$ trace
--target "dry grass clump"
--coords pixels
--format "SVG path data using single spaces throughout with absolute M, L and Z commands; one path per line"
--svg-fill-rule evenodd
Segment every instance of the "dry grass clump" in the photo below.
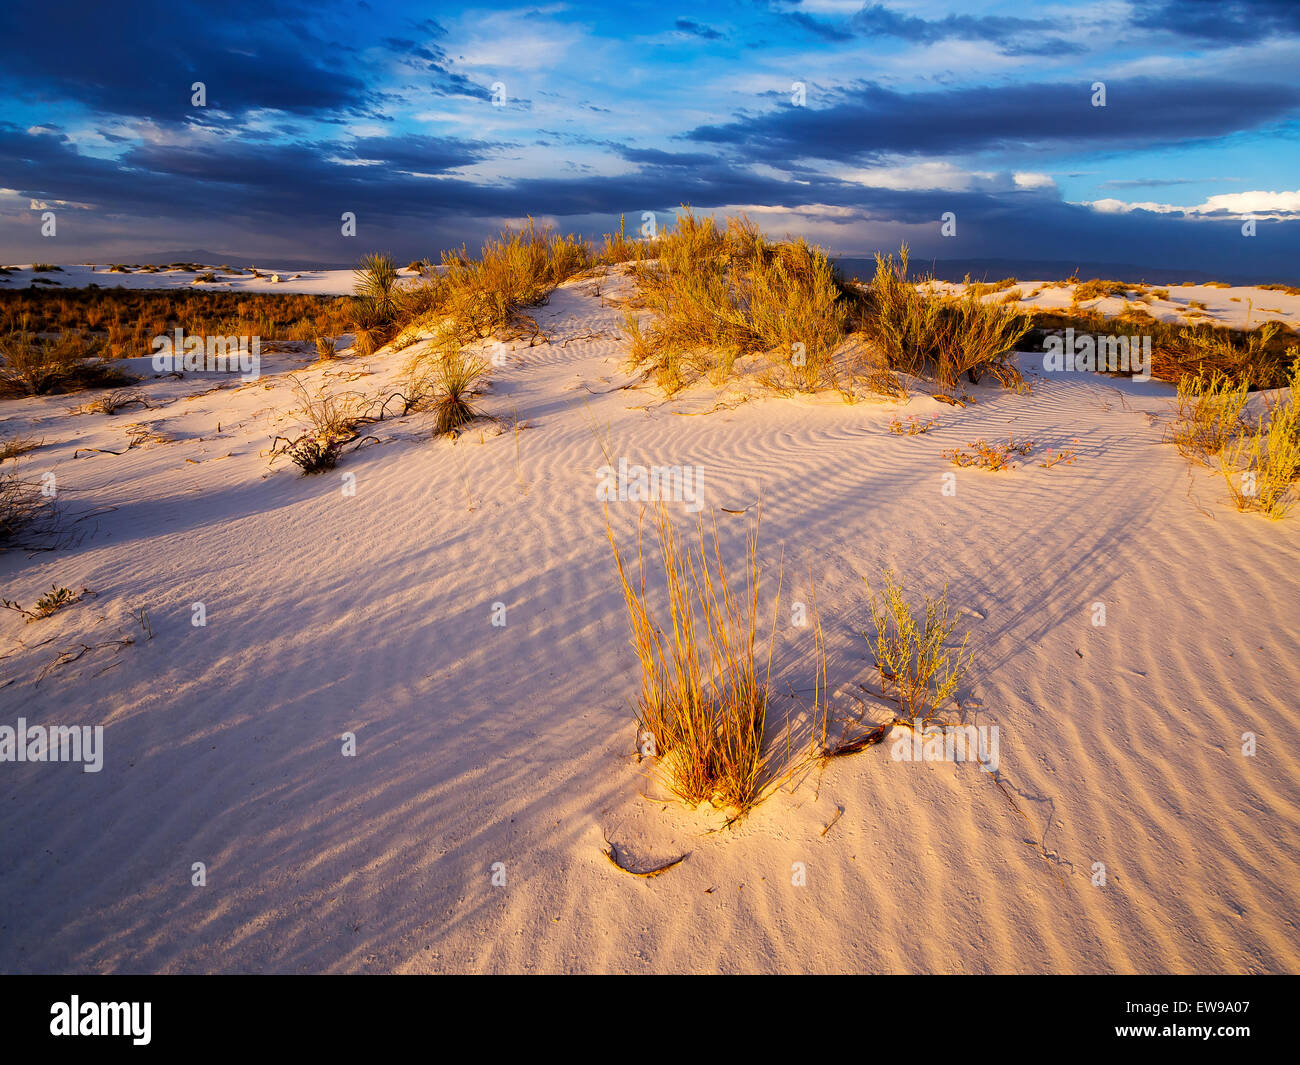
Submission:
M 1224 444 L 1219 454 L 1219 465 L 1237 509 L 1257 511 L 1272 519 L 1282 518 L 1294 504 L 1293 484 L 1300 478 L 1300 354 L 1293 365 L 1289 394 L 1272 405 L 1266 416 L 1262 414 L 1255 426 L 1245 428 L 1237 440 Z
M 136 389 L 115 389 L 96 399 L 77 407 L 74 413 L 100 413 L 108 415 L 114 415 L 133 406 L 141 406 L 147 409 L 151 406 L 143 392 Z
M 988 373 L 1005 386 L 1024 391 L 1028 387 L 1012 360 L 1016 346 L 1029 330 L 1032 319 L 1003 305 L 984 302 L 969 291 L 959 299 L 936 298 L 919 291 L 916 279 L 908 279 L 909 258 L 906 244 L 902 246 L 898 263 L 890 256 L 876 255 L 876 274 L 869 288 L 867 307 L 859 320 L 859 327 L 878 345 L 891 369 L 933 379 L 946 390 L 955 390 L 963 373 L 975 384 Z M 921 278 L 921 284 L 934 279 Z
M 1235 382 L 1222 372 L 1214 371 L 1208 379 L 1188 374 L 1178 382 L 1176 399 L 1177 411 L 1165 437 L 1186 457 L 1207 464 L 1240 434 L 1244 427 L 1241 416 L 1248 399 L 1248 387 L 1245 379 Z
M 0 394 L 8 397 L 52 394 L 85 388 L 130 382 L 134 379 L 97 360 L 98 344 L 82 332 L 66 331 L 54 339 L 39 336 L 30 329 L 25 315 L 15 329 L 0 337 Z
M 956 448 L 942 451 L 942 457 L 947 458 L 955 465 L 962 467 L 975 467 L 996 471 L 1015 468 L 1015 464 L 1010 461 L 1011 454 L 1028 455 L 1033 446 L 1033 441 L 1026 439 L 1016 440 L 1013 436 L 1004 444 L 989 444 L 981 438 L 969 444 L 970 451 Z
M 509 228 L 485 243 L 477 260 L 471 259 L 466 248 L 442 254 L 444 271 L 406 289 L 398 301 L 404 337 L 424 332 L 434 333 L 444 348 L 486 338 L 524 321 L 523 308 L 543 302 L 551 289 L 591 267 L 595 260 L 590 244 L 574 236 L 561 236 L 548 227 L 538 228 L 531 218 L 519 232 Z
M 964 283 L 965 292 L 977 298 L 987 295 L 1005 291 L 1017 284 L 1017 280 L 1013 277 L 1006 278 L 995 282 L 972 282 L 967 274 Z
M 636 365 L 671 394 L 707 374 L 718 382 L 730 375 L 738 357 L 766 353 L 785 380 L 800 390 L 811 391 L 829 382 L 831 354 L 848 333 L 849 307 L 826 254 L 802 240 L 774 243 L 765 239 L 747 218 L 730 219 L 724 230 L 710 217 L 701 218 L 683 207 L 672 231 L 660 235 L 653 249 L 658 258 L 635 267 L 641 305 L 653 313 L 644 332 L 633 313 L 626 319 Z
M 53 499 L 44 492 L 41 483 L 25 478 L 20 471 L 19 461 L 16 457 L 0 463 L 0 552 L 12 545 L 21 533 L 51 522 L 54 514 Z
M 1081 303 L 1105 297 L 1114 296 L 1122 297 L 1135 286 L 1112 280 L 1092 279 L 1088 281 L 1077 283 L 1074 289 L 1072 300 L 1076 303 Z
M 110 359 L 150 355 L 153 337 L 181 329 L 193 336 L 258 336 L 264 341 L 313 341 L 317 335 L 337 336 L 349 330 L 353 297 L 173 289 L 141 290 L 91 288 L 46 292 L 34 290 L 0 292 L 0 335 L 15 333 L 26 322 L 30 333 L 77 339 L 87 352 Z
M 611 265 L 636 260 L 641 260 L 647 257 L 647 244 L 638 240 L 629 240 L 626 235 L 626 215 L 620 215 L 619 228 L 615 233 L 605 235 L 603 247 L 597 258 L 602 263 Z
M 44 440 L 30 435 L 14 435 L 0 440 L 0 463 L 37 449 L 43 445 Z
M 883 572 L 883 592 L 870 591 L 870 612 L 875 634 L 863 633 L 864 638 L 874 647 L 876 662 L 886 694 L 891 691 L 898 700 L 905 719 L 910 723 L 930 724 L 943 704 L 955 695 L 959 683 L 973 663 L 973 653 L 968 651 L 969 632 L 965 633 L 956 648 L 949 645 L 957 624 L 947 601 L 947 587 L 937 598 L 925 597 L 923 613 L 914 613 L 891 569 Z
M 636 713 L 643 753 L 656 757 L 674 793 L 692 806 L 704 802 L 744 813 L 758 801 L 769 760 L 764 748 L 772 653 L 780 591 L 778 587 L 765 665 L 760 659 L 757 640 L 760 567 L 757 558 L 757 520 L 747 534 L 744 572 L 739 585 L 728 575 L 715 525 L 711 546 L 701 524 L 698 545 L 682 546 L 661 504 L 653 521 L 662 561 L 664 587 L 656 593 L 649 586 L 641 524 L 638 528 L 635 570 L 630 574 L 607 522 L 607 530 L 620 577 L 642 678 Z

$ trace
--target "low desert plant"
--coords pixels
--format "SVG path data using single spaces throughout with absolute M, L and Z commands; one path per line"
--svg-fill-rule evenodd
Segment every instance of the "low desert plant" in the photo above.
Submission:
M 942 457 L 947 458 L 955 465 L 962 467 L 975 467 L 996 471 L 1015 468 L 1015 464 L 1010 461 L 1011 454 L 1027 455 L 1032 450 L 1033 442 L 1026 439 L 1017 440 L 1011 437 L 1006 444 L 989 444 L 981 438 L 969 444 L 969 450 L 954 448 L 942 452 Z
M 914 415 L 909 415 L 906 421 L 902 421 L 896 415 L 888 424 L 889 431 L 894 434 L 912 436 L 924 434 L 939 424 L 939 419 L 938 415 L 931 416 L 930 420 L 922 422 Z
M 1074 447 L 1069 447 L 1059 451 L 1047 448 L 1044 460 L 1038 464 L 1044 468 L 1051 468 L 1059 464 L 1071 465 L 1077 460 L 1077 453 Z
M 309 433 L 305 433 L 293 439 L 277 438 L 278 447 L 274 453 L 286 455 L 305 474 L 313 474 L 335 468 L 345 440 L 330 437 L 322 438 Z
M 949 643 L 957 625 L 947 601 L 947 588 L 935 599 L 926 594 L 923 613 L 914 613 L 892 570 L 883 571 L 883 591 L 879 594 L 870 590 L 870 611 L 874 633 L 862 633 L 873 649 L 885 693 L 894 692 L 906 722 L 929 725 L 945 702 L 956 694 L 959 683 L 972 665 L 974 655 L 967 650 L 968 632 L 954 649 Z
M 34 609 L 25 609 L 16 602 L 6 599 L 0 600 L 0 605 L 23 614 L 28 622 L 45 619 L 61 609 L 78 601 L 87 589 L 83 588 L 81 592 L 74 592 L 72 589 L 54 584 L 49 591 L 42 594 L 36 602 Z
M 363 420 L 360 408 L 363 398 L 356 392 L 332 393 L 322 390 L 313 395 L 298 377 L 289 375 L 291 386 L 301 405 L 297 411 L 305 427 L 296 437 L 276 437 L 272 444 L 272 456 L 285 455 L 306 474 L 334 468 L 343 447 L 358 436 L 357 427 Z

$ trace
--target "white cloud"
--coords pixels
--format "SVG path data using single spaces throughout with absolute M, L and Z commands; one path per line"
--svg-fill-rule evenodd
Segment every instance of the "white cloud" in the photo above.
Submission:
M 1199 205 L 1175 205 L 1148 201 L 1128 202 L 1113 198 L 1106 198 L 1094 201 L 1084 201 L 1083 205 L 1105 213 L 1126 213 L 1137 210 L 1159 213 L 1179 213 L 1193 215 L 1300 217 L 1300 190 L 1275 192 L 1262 190 L 1214 195 Z

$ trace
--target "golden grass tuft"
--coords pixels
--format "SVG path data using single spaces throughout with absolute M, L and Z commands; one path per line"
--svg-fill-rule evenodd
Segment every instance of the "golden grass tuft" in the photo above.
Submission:
M 758 519 L 748 528 L 743 576 L 739 584 L 728 575 L 715 525 L 710 546 L 701 522 L 697 545 L 682 545 L 661 503 L 652 520 L 662 562 L 664 584 L 660 592 L 651 591 L 643 539 L 644 511 L 638 524 L 636 560 L 630 573 L 607 521 L 607 531 L 622 586 L 641 677 L 636 713 L 643 754 L 656 757 L 673 792 L 689 805 L 707 803 L 745 813 L 758 801 L 770 762 L 764 744 L 769 699 L 772 652 L 780 597 L 779 580 L 765 665 L 761 661 L 757 642 L 760 566 L 757 557 Z
M 892 370 L 934 379 L 944 390 L 955 390 L 963 373 L 975 384 L 987 373 L 1006 386 L 1022 392 L 1029 388 L 1012 360 L 1015 347 L 1030 329 L 1031 319 L 1003 304 L 982 301 L 972 288 L 957 300 L 925 294 L 917 285 L 933 289 L 933 277 L 909 278 L 909 251 L 904 243 L 897 262 L 890 256 L 876 255 L 876 274 L 870 286 L 868 305 L 858 325 L 875 342 Z
M 831 353 L 848 334 L 849 308 L 826 254 L 802 240 L 772 243 L 746 217 L 729 219 L 725 229 L 683 207 L 672 230 L 661 234 L 652 248 L 655 259 L 635 266 L 640 306 L 651 310 L 651 319 L 644 331 L 630 312 L 625 326 L 633 344 L 632 362 L 670 394 L 706 375 L 717 384 L 729 377 L 738 358 L 760 353 L 770 359 L 783 384 L 810 392 L 831 383 Z

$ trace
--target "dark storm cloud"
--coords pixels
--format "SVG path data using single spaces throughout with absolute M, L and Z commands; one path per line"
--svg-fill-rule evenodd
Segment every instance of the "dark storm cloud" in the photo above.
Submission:
M 237 114 L 261 108 L 335 119 L 373 113 L 383 100 L 362 79 L 344 69 L 344 56 L 356 52 L 355 40 L 330 32 L 312 5 L 286 0 L 221 0 L 218 20 L 210 5 L 179 3 L 174 0 L 140 0 L 111 6 L 77 0 L 55 6 L 7 2 L 0 10 L 0 40 L 5 41 L 6 57 L 0 69 L 0 91 L 28 102 L 74 100 L 93 111 L 166 122 L 192 117 L 191 85 L 198 80 L 207 86 L 207 107 Z M 432 82 L 435 91 L 482 94 L 483 90 L 442 68 L 443 55 L 411 41 L 398 51 L 419 58 L 424 69 L 441 75 Z
M 1243 241 L 1237 221 L 1205 222 L 1143 212 L 1109 215 L 1062 202 L 1054 189 L 950 191 L 871 188 L 812 174 L 795 184 L 716 159 L 690 166 L 645 164 L 637 173 L 616 176 L 520 177 L 487 186 L 452 175 L 437 179 L 417 178 L 388 166 L 351 166 L 328 160 L 339 146 L 304 144 L 250 146 L 233 141 L 218 150 L 143 145 L 118 161 L 82 156 L 62 134 L 33 135 L 12 126 L 0 126 L 0 169 L 24 196 L 94 205 L 103 216 L 129 225 L 135 240 L 176 242 L 175 234 L 215 233 L 228 244 L 256 239 L 340 259 L 355 255 L 357 246 L 337 234 L 341 211 L 355 211 L 369 246 L 385 247 L 406 256 L 437 255 L 447 236 L 482 229 L 474 220 L 518 216 L 526 205 L 543 205 L 548 216 L 585 219 L 593 233 L 613 231 L 619 215 L 654 210 L 664 221 L 683 202 L 702 210 L 759 203 L 793 210 L 816 205 L 848 209 L 845 233 L 863 224 L 919 226 L 931 239 L 912 239 L 919 256 L 948 258 L 994 256 L 1091 261 L 1133 261 L 1288 275 L 1300 223 L 1261 223 L 1258 238 Z M 439 141 L 372 138 L 368 149 L 424 167 L 454 165 L 458 156 Z M 957 213 L 960 240 L 939 239 L 939 218 L 946 210 Z
M 1275 37 L 1300 35 L 1300 4 L 1295 0 L 1164 0 L 1158 3 L 1135 6 L 1133 24 L 1141 28 L 1162 30 L 1196 40 L 1207 45 L 1223 47 Z
M 1300 107 L 1300 86 L 1237 83 L 1207 79 L 1161 81 L 1138 79 L 1107 82 L 1107 107 L 1091 107 L 1091 84 L 1034 84 L 964 88 L 922 93 L 899 93 L 870 82 L 830 94 L 822 107 L 811 95 L 808 107 L 786 106 L 724 124 L 699 127 L 686 134 L 692 141 L 734 146 L 752 159 L 776 162 L 803 157 L 860 162 L 891 154 L 955 155 L 972 151 L 1052 145 L 1105 148 L 1189 142 L 1262 126 L 1294 114 Z
M 951 38 L 989 42 L 1012 54 L 1057 54 L 1081 51 L 1083 47 L 1067 42 L 1054 34 L 1062 28 L 1060 20 L 1040 20 L 1001 16 L 949 15 L 941 19 L 929 20 L 893 11 L 879 4 L 866 5 L 849 20 L 852 27 L 861 36 L 888 36 L 914 43 L 927 44 Z

